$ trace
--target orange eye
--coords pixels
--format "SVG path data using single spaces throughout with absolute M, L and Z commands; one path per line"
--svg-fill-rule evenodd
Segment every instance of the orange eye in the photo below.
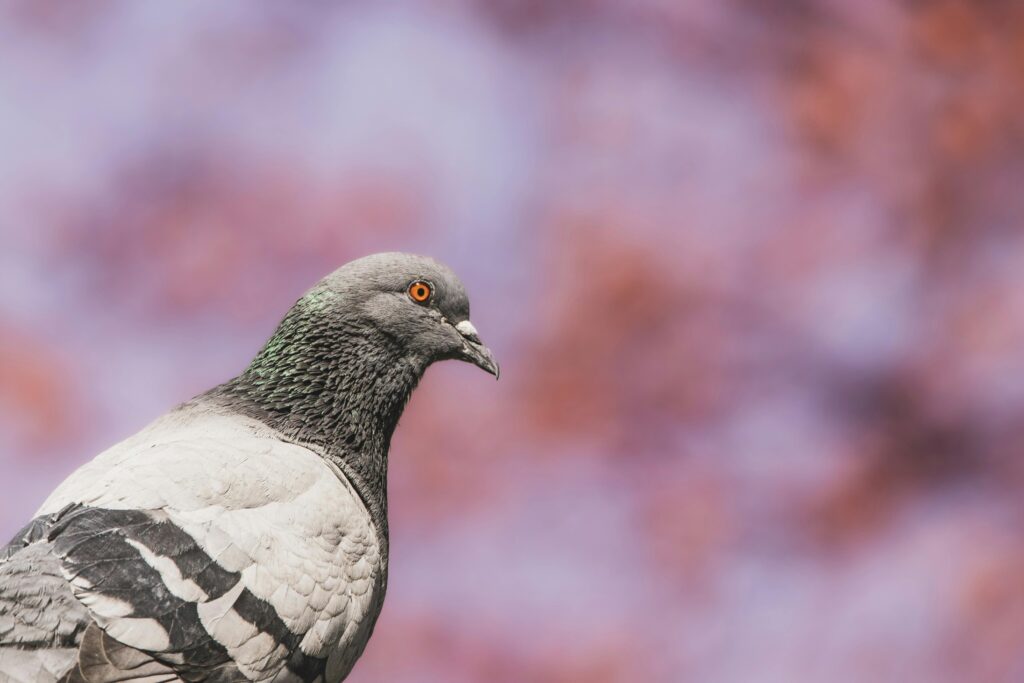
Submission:
M 416 281 L 409 285 L 408 292 L 410 298 L 417 303 L 424 304 L 429 301 L 432 294 L 432 286 L 428 283 L 424 281 Z

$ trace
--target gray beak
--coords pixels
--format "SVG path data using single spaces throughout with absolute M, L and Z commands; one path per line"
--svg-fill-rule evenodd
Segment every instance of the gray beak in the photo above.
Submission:
M 454 326 L 463 338 L 463 348 L 460 358 L 477 366 L 498 378 L 500 374 L 500 369 L 491 352 L 487 347 L 483 345 L 475 328 L 469 320 L 464 320 Z

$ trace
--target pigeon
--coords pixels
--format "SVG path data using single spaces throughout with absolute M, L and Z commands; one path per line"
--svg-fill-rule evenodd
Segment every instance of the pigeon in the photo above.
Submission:
M 368 642 L 384 600 L 388 572 L 387 467 L 390 439 L 412 391 L 432 362 L 448 359 L 467 361 L 498 377 L 500 368 L 470 321 L 465 287 L 449 268 L 427 257 L 386 252 L 351 261 L 318 283 L 291 308 L 264 347 L 240 375 L 184 403 L 78 469 L 51 494 L 33 518 L 0 553 L 0 680 L 17 682 L 204 681 L 336 682 L 345 679 Z

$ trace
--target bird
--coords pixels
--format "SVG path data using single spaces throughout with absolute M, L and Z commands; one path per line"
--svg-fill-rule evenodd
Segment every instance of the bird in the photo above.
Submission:
M 185 402 L 79 468 L 54 490 L 32 519 L 0 552 L 0 680 L 18 682 L 104 683 L 113 681 L 336 682 L 346 678 L 370 639 L 386 593 L 389 551 L 386 480 L 390 440 L 405 406 L 428 366 L 439 360 L 466 360 L 498 378 L 499 366 L 470 321 L 466 289 L 450 268 L 426 256 L 385 252 L 350 261 L 317 283 L 291 307 L 266 343 L 240 375 Z

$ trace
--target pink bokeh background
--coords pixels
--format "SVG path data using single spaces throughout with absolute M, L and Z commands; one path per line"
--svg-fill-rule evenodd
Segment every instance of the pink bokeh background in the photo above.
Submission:
M 0 528 L 9 537 L 68 472 L 174 405 L 242 370 L 291 303 L 316 280 L 354 256 L 394 249 L 431 254 L 455 267 L 470 290 L 474 322 L 503 365 L 499 384 L 474 368 L 449 362 L 430 369 L 399 426 L 391 457 L 392 561 L 388 599 L 374 638 L 350 679 L 358 683 L 565 682 L 1024 681 L 1024 263 L 1024 6 L 1011 2 L 794 1 L 767 5 L 741 0 L 431 0 L 415 3 L 73 2 L 22 0 L 0 8 Z

